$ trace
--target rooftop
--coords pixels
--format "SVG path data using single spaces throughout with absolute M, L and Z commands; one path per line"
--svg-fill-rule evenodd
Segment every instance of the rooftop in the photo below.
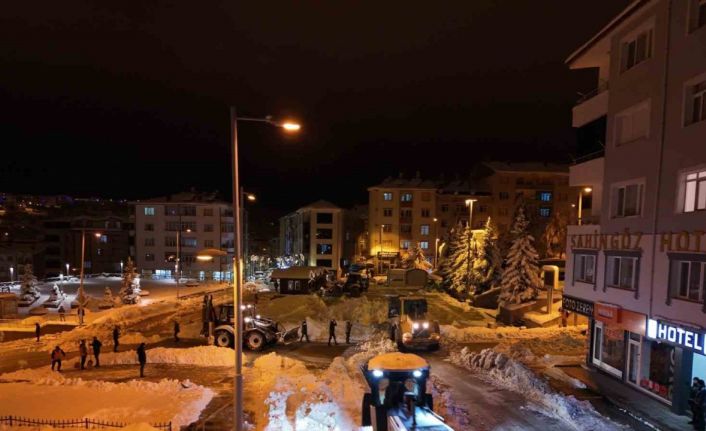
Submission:
M 544 173 L 563 174 L 568 176 L 569 170 L 569 164 L 564 164 L 541 162 L 484 162 L 483 164 L 492 170 L 496 172 L 525 173 Z
M 187 203 L 196 204 L 200 203 L 207 204 L 217 204 L 230 205 L 232 203 L 221 200 L 218 192 L 200 192 L 191 190 L 193 191 L 182 192 L 166 196 L 147 199 L 131 202 L 133 204 L 158 203 L 162 204 L 171 203 Z

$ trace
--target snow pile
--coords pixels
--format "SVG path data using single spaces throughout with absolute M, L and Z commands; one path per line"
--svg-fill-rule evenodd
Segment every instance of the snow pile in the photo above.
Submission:
M 518 327 L 499 327 L 495 328 L 479 327 L 459 327 L 451 325 L 441 325 L 441 332 L 444 337 L 450 338 L 458 342 L 495 342 L 510 339 L 521 339 L 525 340 L 532 339 L 538 340 L 542 339 L 546 340 L 552 338 L 558 337 L 568 334 L 573 338 L 579 337 L 583 338 L 582 332 L 586 331 L 586 325 L 563 328 L 552 327 L 548 328 L 535 328 L 525 329 Z M 556 340 L 545 343 L 553 348 Z M 548 349 L 547 352 L 554 350 Z
M 233 367 L 235 363 L 235 355 L 233 349 L 213 346 L 198 346 L 184 349 L 159 347 L 146 351 L 148 363 L 157 363 L 204 366 L 212 366 Z M 123 365 L 138 364 L 135 350 L 115 353 L 107 353 L 101 354 L 100 359 L 101 365 Z M 77 358 L 68 362 L 69 367 L 80 360 Z
M 492 349 L 485 349 L 480 352 L 470 352 L 465 346 L 461 351 L 451 352 L 450 357 L 451 362 L 467 369 L 479 372 L 493 384 L 518 393 L 541 406 L 544 413 L 564 421 L 571 428 L 577 430 L 620 430 L 619 426 L 599 414 L 588 401 L 580 401 L 572 396 L 564 396 L 553 391 L 546 382 L 540 379 L 529 369 L 520 362 Z
M 145 381 L 133 380 L 123 383 L 115 383 L 64 378 L 60 373 L 52 373 L 46 369 L 24 370 L 0 376 L 6 381 L 24 378 L 33 383 L 19 382 L 0 384 L 0 416 L 7 415 L 21 416 L 39 419 L 64 419 L 87 418 L 127 423 L 139 423 L 172 422 L 173 429 L 178 429 L 197 420 L 201 412 L 215 395 L 210 389 L 184 381 L 165 379 L 157 383 Z

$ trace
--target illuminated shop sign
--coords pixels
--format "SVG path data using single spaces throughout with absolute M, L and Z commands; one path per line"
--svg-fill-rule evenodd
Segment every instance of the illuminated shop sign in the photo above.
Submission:
M 670 343 L 693 351 L 706 356 L 705 341 L 704 333 L 699 330 L 690 329 L 682 327 L 665 322 L 652 319 L 648 319 L 647 332 L 647 337 L 653 339 Z

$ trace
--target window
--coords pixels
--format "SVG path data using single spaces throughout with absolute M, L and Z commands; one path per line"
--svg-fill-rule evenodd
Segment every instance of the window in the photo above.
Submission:
M 622 70 L 626 71 L 650 58 L 652 53 L 652 45 L 653 33 L 652 29 L 648 29 L 625 41 L 622 45 Z
M 616 115 L 615 120 L 615 133 L 616 145 L 620 145 L 639 140 L 649 136 L 650 110 L 650 106 L 649 102 L 644 102 L 629 108 Z
M 153 207 L 145 207 L 144 210 L 144 215 L 147 216 L 154 216 L 155 214 L 155 208 Z
M 332 245 L 330 244 L 317 244 L 316 247 L 317 251 L 316 254 L 319 255 L 328 255 L 332 254 Z
M 400 212 L 400 218 L 403 220 L 411 220 L 413 216 L 412 214 L 412 210 L 410 209 L 401 209 Z
M 155 239 L 153 238 L 145 238 L 144 241 L 144 245 L 147 246 L 154 246 L 155 244 Z
M 507 192 L 499 192 L 499 200 L 508 200 L 509 198 L 509 193 Z
M 448 225 L 447 221 L 445 220 L 441 220 L 441 226 L 442 228 L 446 228 Z
M 700 28 L 706 26 L 706 0 L 700 0 L 698 6 L 698 12 L 697 17 L 698 15 L 697 24 L 697 28 Z
M 178 215 L 178 207 L 176 206 L 165 206 L 165 215 L 170 215 L 174 216 Z
M 382 243 L 382 247 L 388 249 L 392 247 L 392 241 L 390 240 L 383 240 Z
M 204 227 L 204 232 L 213 232 L 214 230 L 214 225 L 212 224 L 205 224 Z
M 382 226 L 383 232 L 388 233 L 392 232 L 392 224 L 383 224 Z
M 234 232 L 234 224 L 232 223 L 222 223 L 221 226 L 221 231 L 226 233 L 230 233 Z
M 421 211 L 421 217 L 427 218 L 430 217 L 430 209 L 428 208 L 422 208 Z
M 144 230 L 147 231 L 154 231 L 154 224 L 150 223 L 146 223 L 145 226 Z
M 400 243 L 400 248 L 404 250 L 406 250 L 410 248 L 410 241 L 408 240 L 401 240 Z
M 687 93 L 685 98 L 686 102 L 685 111 L 685 122 L 687 126 L 696 123 L 706 120 L 706 81 L 702 81 L 702 82 L 686 87 L 686 91 Z
M 320 228 L 316 230 L 316 238 L 319 239 L 332 239 L 333 235 L 333 230 L 329 228 Z
M 689 20 L 689 28 L 690 32 L 695 31 L 702 27 L 706 26 L 706 0 L 689 0 L 690 5 Z
M 551 216 L 551 207 L 540 207 L 538 212 L 540 217 L 542 217 L 546 218 Z
M 449 209 L 449 205 L 448 204 L 445 204 L 441 205 L 441 212 L 445 213 L 448 212 Z
M 498 209 L 498 215 L 503 216 L 507 216 L 509 212 L 508 213 L 508 208 L 504 207 L 502 207 Z
M 419 246 L 420 244 L 420 248 L 425 250 L 429 249 L 429 242 L 427 241 L 420 241 Z
M 100 248 L 97 248 L 96 252 L 98 256 L 102 256 L 104 253 L 104 249 Z
M 164 238 L 165 240 L 165 246 L 168 247 L 176 247 L 176 237 L 174 236 L 168 236 Z
M 701 171 L 691 172 L 683 175 L 683 182 L 682 186 L 684 198 L 684 202 L 682 207 L 684 212 L 693 212 L 699 210 L 706 210 L 706 169 Z
M 332 224 L 333 222 L 333 215 L 332 213 L 324 212 L 317 212 L 316 215 L 316 220 L 317 224 Z
M 422 192 L 421 195 L 421 200 L 425 202 L 427 202 L 431 201 L 431 193 L 429 192 Z
M 610 287 L 633 290 L 636 290 L 637 286 L 637 276 L 638 258 L 631 256 L 616 256 L 608 255 L 607 258 L 606 281 L 606 285 Z
M 108 243 L 108 236 L 106 235 L 100 235 L 99 238 L 99 242 L 102 243 Z
M 614 212 L 613 214 L 615 218 L 635 216 L 641 215 L 642 195 L 643 184 L 631 184 L 614 188 Z
M 577 281 L 581 282 L 595 284 L 595 268 L 596 256 L 593 254 L 586 254 L 576 253 L 574 256 L 573 281 Z
M 323 267 L 331 268 L 332 266 L 332 260 L 330 259 L 317 259 L 316 262 L 316 266 Z
M 197 245 L 197 240 L 196 238 L 182 237 L 180 238 L 181 246 L 182 247 L 196 247 Z
M 552 192 L 544 191 L 537 193 L 537 198 L 539 201 L 546 202 L 551 202 L 552 200 Z
M 155 260 L 155 255 L 152 253 L 146 253 L 145 256 L 145 261 L 151 262 Z
M 214 246 L 214 241 L 212 240 L 204 240 L 204 247 L 209 248 L 215 247 Z
M 169 231 L 178 231 L 179 229 L 180 223 L 177 221 L 168 221 L 166 224 L 166 230 Z
M 429 235 L 429 225 L 427 224 L 425 224 L 420 226 L 420 231 L 421 235 Z
M 488 207 L 485 205 L 479 205 L 478 208 L 478 212 L 481 213 L 486 213 L 488 211 Z
M 197 227 L 196 222 L 191 221 L 189 222 L 182 222 L 181 225 L 182 231 L 190 231 L 194 232 L 198 229 L 195 228 Z
M 206 216 L 212 216 L 214 215 L 214 211 L 213 208 L 204 208 L 203 211 L 203 215 Z
M 680 299 L 699 302 L 703 302 L 704 298 L 704 286 L 705 280 L 706 262 L 695 260 L 686 260 L 690 258 L 684 255 L 684 258 L 675 258 L 670 260 L 670 291 L 672 297 Z
M 401 202 L 412 202 L 413 198 L 413 197 L 412 193 L 402 193 L 401 196 Z
M 386 217 L 392 217 L 393 213 L 393 209 L 391 208 L 384 208 L 383 211 L 383 216 Z
M 412 225 L 408 224 L 404 224 L 400 225 L 400 233 L 407 234 L 411 234 L 412 230 Z
M 384 192 L 383 195 L 383 200 L 386 201 L 392 201 L 393 199 L 393 194 L 390 192 Z

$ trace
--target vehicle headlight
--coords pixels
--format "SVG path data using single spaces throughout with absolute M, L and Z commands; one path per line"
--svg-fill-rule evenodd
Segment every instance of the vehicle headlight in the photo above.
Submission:
M 377 378 L 379 378 L 383 376 L 384 375 L 383 371 L 376 369 L 372 371 L 372 375 Z
M 422 371 L 420 370 L 417 370 L 413 371 L 413 376 L 416 378 L 420 378 L 422 375 Z
M 246 317 L 245 316 L 244 321 L 247 323 L 251 322 L 252 318 L 251 320 L 251 317 Z
M 258 314 L 257 316 L 256 314 L 256 318 L 259 319 L 262 317 Z
M 416 330 L 417 329 L 419 329 L 419 325 L 420 327 L 419 323 L 415 322 L 414 324 L 413 322 L 412 328 Z
M 429 323 L 428 322 L 424 322 L 423 324 L 423 328 L 426 329 L 430 328 L 429 327 Z

